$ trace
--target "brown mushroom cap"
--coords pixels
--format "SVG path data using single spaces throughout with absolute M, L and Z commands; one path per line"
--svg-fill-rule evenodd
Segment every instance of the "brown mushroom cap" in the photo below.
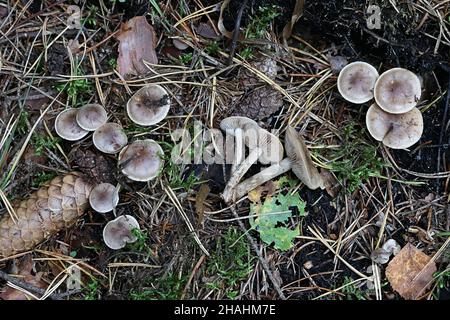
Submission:
M 74 108 L 70 108 L 61 112 L 57 117 L 55 121 L 55 130 L 57 134 L 61 137 L 66 140 L 73 141 L 79 140 L 86 136 L 89 132 L 85 130 L 79 126 L 76 120 L 78 109 Z
M 163 155 L 163 151 L 160 145 L 155 141 L 151 139 L 147 139 L 145 140 L 138 140 L 129 145 L 122 150 L 119 155 L 119 165 L 121 168 L 122 173 L 130 179 L 136 181 L 149 181 L 157 177 L 164 164 L 162 157 Z
M 338 90 L 344 99 L 355 104 L 361 104 L 371 100 L 374 96 L 373 92 L 376 81 L 378 79 L 379 75 L 376 69 L 371 65 L 365 62 L 358 61 L 349 64 L 340 71 L 337 82 Z
M 119 201 L 119 194 L 117 188 L 111 184 L 107 183 L 103 183 L 96 186 L 91 192 L 89 198 L 89 202 L 92 208 L 96 211 L 100 213 L 106 213 L 112 211 L 117 205 Z
M 118 152 L 128 143 L 128 139 L 121 125 L 114 123 L 106 123 L 100 127 L 94 132 L 93 137 L 93 142 L 96 148 L 102 152 L 110 154 L 114 154 Z
M 129 100 L 127 104 L 127 113 L 130 119 L 135 123 L 142 126 L 148 126 L 153 125 L 163 120 L 168 114 L 170 107 L 170 99 L 166 90 L 160 85 L 151 84 L 139 89 Z
M 387 112 L 395 114 L 405 113 L 413 109 L 417 104 L 421 96 L 421 86 L 420 79 L 412 72 L 406 69 L 400 68 L 393 68 L 383 73 L 378 79 L 374 88 L 374 92 L 375 100 L 379 107 L 380 107 Z
M 138 238 L 131 232 L 135 229 L 140 229 L 138 221 L 133 217 L 129 215 L 122 215 L 111 221 L 107 223 L 103 230 L 103 239 L 106 245 L 113 250 L 117 250 L 125 247 L 127 243 L 131 243 L 135 242 Z
M 97 104 L 87 104 L 82 107 L 78 109 L 78 112 L 76 116 L 76 120 L 79 126 L 85 130 L 90 131 L 94 131 L 107 122 L 107 113 L 105 109 L 101 105 Z
M 410 147 L 419 141 L 423 131 L 423 120 L 422 113 L 416 108 L 414 108 L 409 112 L 401 114 L 394 114 L 388 113 L 382 109 L 377 104 L 373 104 L 369 109 L 366 115 L 366 125 L 371 136 L 377 140 L 382 141 L 384 145 L 394 149 L 404 149 Z

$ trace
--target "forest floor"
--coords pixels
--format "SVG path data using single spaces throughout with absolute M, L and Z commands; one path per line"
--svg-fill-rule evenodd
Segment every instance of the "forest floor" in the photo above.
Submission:
M 348 300 L 403 299 L 391 286 L 385 274 L 387 264 L 373 262 L 374 252 L 390 238 L 403 247 L 409 242 L 434 260 L 436 272 L 420 299 L 450 299 L 450 206 L 449 96 L 450 84 L 450 2 L 431 0 L 405 1 L 378 1 L 381 11 L 381 29 L 368 29 L 366 0 L 323 1 L 267 0 L 231 1 L 227 6 L 212 0 L 87 1 L 80 5 L 81 29 L 67 29 L 68 6 L 78 1 L 7 1 L 0 4 L 0 214 L 6 214 L 7 202 L 25 198 L 56 175 L 79 169 L 70 156 L 76 150 L 96 152 L 89 136 L 75 143 L 59 139 L 54 130 L 55 117 L 65 108 L 82 106 L 87 103 L 99 103 L 105 107 L 112 121 L 122 124 L 130 141 L 149 137 L 162 145 L 165 153 L 165 166 L 158 178 L 147 183 L 137 183 L 118 178 L 116 184 L 121 185 L 120 202 L 114 213 L 100 214 L 91 210 L 73 227 L 57 234 L 23 257 L 0 260 L 0 270 L 14 274 L 25 264 L 30 270 L 24 280 L 46 290 L 47 297 L 70 299 L 337 299 Z M 229 178 L 230 166 L 199 164 L 175 164 L 168 156 L 176 144 L 170 134 L 177 129 L 193 130 L 195 120 L 207 128 L 219 128 L 220 121 L 230 115 L 248 116 L 255 119 L 266 130 L 277 130 L 282 141 L 287 125 L 295 127 L 303 136 L 316 166 L 329 177 L 326 189 L 309 190 L 290 171 L 267 184 L 257 196 L 250 194 L 230 205 L 222 201 L 221 194 Z M 369 62 L 381 72 L 394 67 L 407 68 L 423 78 L 423 94 L 418 106 L 423 115 L 425 127 L 421 140 L 408 150 L 392 150 L 372 138 L 365 127 L 365 115 L 370 103 L 355 105 L 344 100 L 338 92 L 336 65 L 339 59 Z M 120 25 L 136 16 L 145 16 L 156 32 L 157 65 L 148 65 L 148 74 L 124 78 L 117 72 Z M 168 116 L 154 127 L 139 127 L 126 116 L 125 105 L 133 93 L 148 83 L 162 84 L 169 92 L 172 102 Z M 285 249 L 263 240 L 254 220 L 255 206 L 295 194 L 297 202 L 289 204 L 296 207 L 282 223 L 283 229 L 299 230 Z M 109 249 L 103 242 L 102 229 L 107 222 L 122 214 L 134 215 L 141 226 L 137 241 L 118 251 Z M 283 102 L 268 115 L 260 117 L 252 95 L 256 88 L 264 88 L 262 95 L 274 94 Z M 277 75 L 271 79 L 255 71 L 254 64 L 268 59 L 277 63 Z M 70 291 L 67 280 L 74 265 L 81 270 L 81 288 Z M 283 31 L 295 8 L 300 16 L 290 35 Z M 241 25 L 238 39 L 232 40 L 235 25 Z M 257 172 L 262 167 L 255 164 L 245 178 Z M 181 40 L 187 45 L 182 51 L 175 40 Z M 251 86 L 245 82 L 249 77 L 256 80 Z M 7 281 L 0 280 L 4 292 Z

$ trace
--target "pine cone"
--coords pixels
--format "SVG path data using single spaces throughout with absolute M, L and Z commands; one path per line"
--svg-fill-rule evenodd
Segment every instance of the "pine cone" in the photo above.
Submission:
M 10 215 L 6 214 L 0 219 L 0 258 L 9 256 L 33 249 L 33 248 L 61 230 L 72 226 L 84 212 L 89 204 L 89 195 L 92 189 L 92 185 L 88 181 L 82 174 L 75 172 L 62 176 L 58 176 L 29 196 L 29 198 L 20 202 L 19 204 L 13 207 L 18 218 L 16 223 L 11 219 Z

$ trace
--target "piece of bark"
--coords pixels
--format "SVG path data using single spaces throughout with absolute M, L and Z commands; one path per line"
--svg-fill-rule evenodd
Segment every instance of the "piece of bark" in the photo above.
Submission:
M 151 64 L 157 64 L 158 61 L 155 49 L 157 41 L 156 34 L 153 27 L 149 24 L 144 16 L 137 16 L 128 21 L 121 26 L 121 30 L 117 37 L 120 42 L 119 45 L 119 56 L 117 60 L 118 72 L 124 77 L 128 75 L 139 75 L 146 74 L 149 70 L 144 63 L 145 61 Z

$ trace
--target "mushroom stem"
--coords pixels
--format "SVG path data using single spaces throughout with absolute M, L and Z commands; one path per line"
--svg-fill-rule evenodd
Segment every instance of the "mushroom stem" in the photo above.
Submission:
M 257 174 L 245 180 L 237 185 L 234 189 L 234 191 L 230 198 L 239 199 L 246 195 L 250 191 L 280 175 L 281 175 L 292 169 L 292 163 L 289 158 L 285 158 L 280 162 L 269 167 L 263 170 Z
M 241 179 L 249 169 L 258 159 L 262 152 L 261 148 L 257 147 L 251 151 L 249 155 L 236 169 L 232 174 L 225 188 L 222 196 L 225 202 L 230 202 L 233 198 L 235 188 L 238 184 Z
M 232 165 L 231 171 L 232 175 L 237 169 L 243 160 L 244 156 L 243 135 L 243 130 L 240 128 L 236 128 L 234 132 L 235 140 L 235 150 L 234 161 Z

